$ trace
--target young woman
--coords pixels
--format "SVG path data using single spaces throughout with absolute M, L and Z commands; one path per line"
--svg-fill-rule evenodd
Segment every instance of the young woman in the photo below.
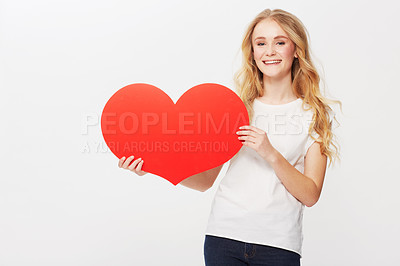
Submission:
M 235 76 L 236 85 L 240 96 L 248 111 L 251 123 L 241 127 L 237 134 L 244 147 L 231 159 L 227 171 L 216 192 L 206 231 L 204 246 L 204 257 L 207 266 L 264 265 L 300 265 L 302 241 L 302 220 L 304 206 L 312 207 L 318 200 L 322 189 L 328 159 L 338 158 L 338 147 L 333 144 L 332 122 L 335 114 L 328 104 L 341 102 L 327 99 L 321 95 L 319 87 L 319 76 L 311 60 L 306 29 L 300 20 L 292 14 L 280 9 L 266 9 L 256 16 L 247 29 L 242 43 L 243 65 Z M 195 175 L 184 180 L 179 184 L 201 191 L 205 191 L 212 186 L 223 165 Z M 119 167 L 131 170 L 139 175 L 146 174 L 141 169 L 144 160 L 130 158 L 119 160 Z

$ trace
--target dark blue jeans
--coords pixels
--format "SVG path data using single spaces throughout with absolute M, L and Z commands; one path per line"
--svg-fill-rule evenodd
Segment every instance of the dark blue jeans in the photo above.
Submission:
M 206 235 L 204 243 L 204 257 L 206 266 L 242 266 L 246 265 L 253 266 L 300 266 L 300 255 L 295 252 L 265 245 L 253 244 L 216 236 Z

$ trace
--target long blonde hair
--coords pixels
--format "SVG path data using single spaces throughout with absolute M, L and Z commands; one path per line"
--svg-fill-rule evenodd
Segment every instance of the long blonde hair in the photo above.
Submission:
M 291 74 L 293 91 L 295 95 L 303 100 L 303 109 L 308 110 L 312 109 L 314 114 L 308 132 L 312 138 L 320 144 L 320 152 L 329 158 L 331 164 L 333 159 L 339 159 L 339 144 L 335 145 L 334 135 L 332 132 L 332 125 L 329 114 L 332 110 L 328 104 L 337 103 L 342 106 L 340 101 L 328 99 L 321 94 L 319 86 L 320 77 L 311 60 L 308 42 L 308 33 L 302 22 L 294 15 L 286 11 L 279 9 L 265 9 L 253 19 L 246 30 L 243 41 L 241 46 L 243 59 L 241 68 L 235 73 L 234 78 L 235 85 L 239 95 L 248 110 L 250 122 L 254 112 L 252 108 L 252 104 L 255 98 L 263 96 L 264 92 L 262 81 L 263 79 L 263 74 L 258 68 L 254 60 L 253 55 L 252 36 L 255 26 L 260 22 L 268 18 L 273 20 L 278 23 L 295 45 L 298 58 L 295 58 L 292 65 Z M 320 136 L 317 140 L 311 134 L 313 130 Z M 307 103 L 308 108 L 304 107 Z

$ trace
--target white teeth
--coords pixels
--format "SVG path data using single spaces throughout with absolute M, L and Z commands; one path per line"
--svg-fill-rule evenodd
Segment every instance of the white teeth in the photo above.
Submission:
M 269 62 L 266 61 L 263 63 L 268 64 L 278 63 L 281 61 L 267 61 Z

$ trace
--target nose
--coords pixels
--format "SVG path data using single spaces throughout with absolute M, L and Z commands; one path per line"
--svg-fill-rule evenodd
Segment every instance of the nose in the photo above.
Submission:
M 272 45 L 271 43 L 270 45 L 266 45 L 265 54 L 265 55 L 270 56 L 275 54 L 276 52 L 273 46 Z

